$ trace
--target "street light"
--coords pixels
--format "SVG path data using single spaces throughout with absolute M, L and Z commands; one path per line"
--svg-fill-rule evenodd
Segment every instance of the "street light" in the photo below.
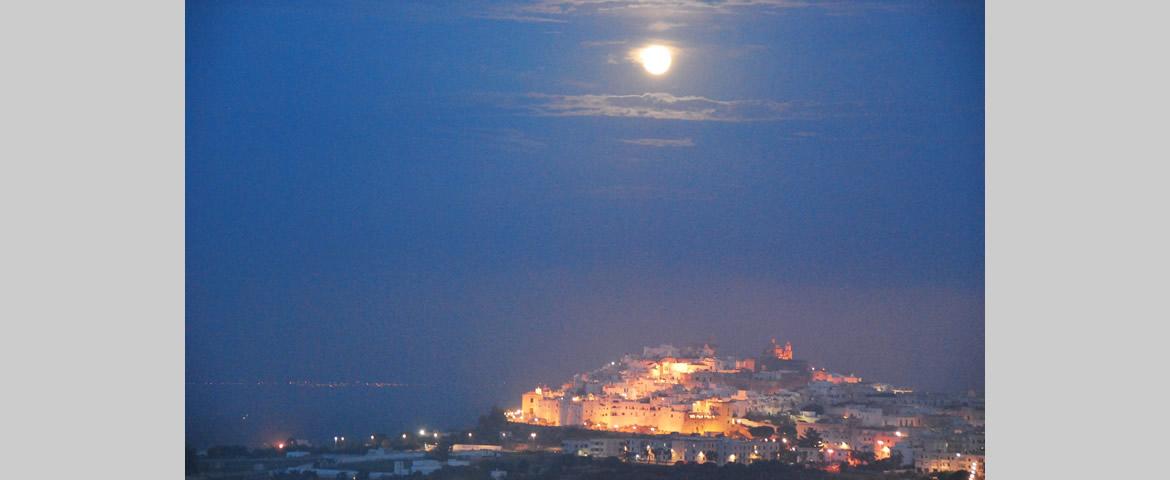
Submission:
M 419 435 L 421 436 L 425 436 L 426 434 L 426 433 L 425 429 L 420 429 L 419 431 Z
M 534 432 L 530 434 L 530 436 L 533 440 L 534 439 L 537 437 L 537 434 Z

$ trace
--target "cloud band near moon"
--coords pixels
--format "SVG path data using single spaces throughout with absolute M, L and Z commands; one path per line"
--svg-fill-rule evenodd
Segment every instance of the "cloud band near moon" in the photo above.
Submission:
M 699 96 L 678 96 L 668 93 L 657 92 L 634 95 L 593 94 L 575 95 L 562 95 L 538 93 L 528 93 L 517 98 L 508 106 L 529 115 L 556 117 L 612 117 L 643 118 L 665 120 L 728 122 L 779 121 L 794 119 L 812 119 L 820 117 L 818 110 L 813 104 L 802 102 L 780 102 L 768 100 L 720 100 Z

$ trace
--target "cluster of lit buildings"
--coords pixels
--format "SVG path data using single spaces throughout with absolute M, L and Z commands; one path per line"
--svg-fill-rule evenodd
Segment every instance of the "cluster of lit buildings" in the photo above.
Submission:
M 566 440 L 563 446 L 566 453 L 603 457 L 614 456 L 630 462 L 669 464 L 680 462 L 750 463 L 754 461 L 783 459 L 833 468 L 887 459 L 897 467 L 929 472 L 968 470 L 972 479 L 983 478 L 983 404 L 982 397 L 927 394 L 818 369 L 794 357 L 791 343 L 779 344 L 774 340 L 760 356 L 747 358 L 719 357 L 711 345 L 678 348 L 668 345 L 644 348 L 641 354 L 631 354 L 591 372 L 578 374 L 557 388 L 542 385 L 521 395 L 521 407 L 507 412 L 508 421 L 538 425 L 572 427 L 626 433 L 630 436 Z M 773 421 L 782 418 L 789 427 L 795 424 L 796 438 L 787 438 Z M 775 432 L 758 437 L 751 432 Z
M 897 456 L 902 466 L 922 472 L 969 471 L 971 478 L 982 478 L 984 470 L 984 398 L 973 395 L 924 394 L 877 384 L 850 384 L 826 385 L 813 382 L 802 393 L 809 404 L 825 406 L 823 413 L 803 411 L 793 413 L 798 436 L 802 438 L 814 435 L 821 439 L 826 450 L 872 453 L 872 458 L 880 460 Z
M 520 408 L 508 413 L 511 421 L 553 426 L 575 426 L 593 429 L 640 433 L 715 434 L 734 435 L 746 429 L 737 421 L 752 410 L 775 414 L 796 406 L 801 397 L 785 387 L 807 384 L 813 373 L 806 363 L 792 359 L 791 345 L 774 345 L 768 356 L 748 359 L 718 358 L 710 345 L 680 349 L 667 345 L 644 348 L 642 355 L 628 355 L 597 370 L 577 375 L 559 388 L 539 387 L 522 395 Z
M 705 463 L 710 462 L 722 465 L 728 463 L 747 463 L 760 460 L 778 460 L 783 449 L 788 448 L 786 443 L 775 442 L 770 439 L 741 440 L 724 437 L 666 435 L 656 436 L 621 438 L 599 438 L 564 440 L 563 451 L 568 454 L 597 457 L 618 457 L 628 462 L 667 465 L 672 465 L 681 462 Z

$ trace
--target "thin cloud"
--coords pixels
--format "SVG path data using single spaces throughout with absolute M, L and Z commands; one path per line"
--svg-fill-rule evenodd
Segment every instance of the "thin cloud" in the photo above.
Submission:
M 822 6 L 831 2 L 814 2 L 794 0 L 538 0 L 538 1 L 518 6 L 521 10 L 535 14 L 549 15 L 594 14 L 630 14 L 639 13 L 659 15 L 672 15 L 692 13 L 731 13 L 747 9 L 773 10 Z
M 673 147 L 693 147 L 695 144 L 692 138 L 673 139 L 651 138 L 629 139 L 621 139 L 620 141 L 624 143 L 643 146 L 647 146 L 660 148 Z
M 697 16 L 774 14 L 793 9 L 818 8 L 831 15 L 852 14 L 868 10 L 889 10 L 900 8 L 902 2 L 892 3 L 883 1 L 871 2 L 855 0 L 848 1 L 814 0 L 536 0 L 528 2 L 515 2 L 492 6 L 490 14 L 481 17 L 522 22 L 540 22 L 559 21 L 563 18 L 596 15 L 630 16 L 659 19 L 648 28 L 654 31 L 662 31 L 684 25 L 662 21 L 663 18 L 693 18 Z
M 658 32 L 662 32 L 676 28 L 688 26 L 684 23 L 675 23 L 660 21 L 656 22 L 652 23 L 646 28 L 651 31 Z
M 476 18 L 488 20 L 507 21 L 511 21 L 525 23 L 568 23 L 567 20 L 555 18 L 530 15 L 526 15 L 509 13 L 492 13 L 490 14 L 477 15 Z
M 580 43 L 583 47 L 599 47 L 619 45 L 623 45 L 628 42 L 625 40 L 602 40 L 600 41 L 584 41 Z
M 532 115 L 558 117 L 618 117 L 692 121 L 737 122 L 774 121 L 814 117 L 806 105 L 790 102 L 779 102 L 768 100 L 718 100 L 700 96 L 677 96 L 667 93 L 646 93 L 639 95 L 557 95 L 538 93 L 531 93 L 524 96 L 517 107 Z
M 582 81 L 574 79 L 563 79 L 559 81 L 559 83 L 574 88 L 584 90 L 593 90 L 598 88 L 599 86 L 597 83 Z

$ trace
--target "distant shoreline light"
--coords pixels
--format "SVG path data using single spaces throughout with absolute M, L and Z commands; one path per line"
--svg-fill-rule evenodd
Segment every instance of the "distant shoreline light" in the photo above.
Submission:
M 396 388 L 419 387 L 431 386 L 424 384 L 413 384 L 394 382 L 366 381 L 340 382 L 331 382 L 309 381 L 261 381 L 249 382 L 237 381 L 233 382 L 227 381 L 217 381 L 187 382 L 187 385 L 222 386 L 290 386 L 308 388 Z

